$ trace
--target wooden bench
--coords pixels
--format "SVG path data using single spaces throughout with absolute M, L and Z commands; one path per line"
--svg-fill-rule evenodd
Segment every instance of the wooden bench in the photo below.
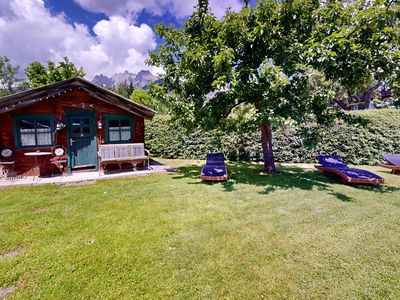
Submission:
M 134 168 L 136 165 L 143 162 L 147 162 L 147 167 L 149 170 L 149 159 L 150 155 L 149 151 L 145 149 L 143 143 L 133 143 L 129 144 L 112 144 L 100 145 L 98 153 L 99 163 L 99 174 L 102 167 L 104 168 L 108 164 L 118 164 L 120 171 L 123 163 L 131 163 Z

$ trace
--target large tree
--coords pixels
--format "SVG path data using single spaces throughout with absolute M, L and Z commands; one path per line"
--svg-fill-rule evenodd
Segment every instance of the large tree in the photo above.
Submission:
M 1 57 L 0 55 L 0 97 L 15 93 L 17 91 L 20 89 L 22 81 L 21 79 L 17 77 L 17 75 L 19 67 L 17 66 L 13 66 L 9 58 L 5 56 Z
M 79 69 L 66 57 L 63 58 L 65 59 L 57 64 L 51 61 L 48 61 L 46 66 L 39 62 L 35 61 L 29 64 L 25 70 L 25 73 L 29 81 L 29 87 L 33 88 L 49 84 L 68 79 L 75 77 L 84 77 L 85 73 L 81 66 Z
M 228 11 L 221 21 L 210 13 L 207 0 L 200 0 L 197 9 L 180 30 L 160 24 L 155 30 L 166 42 L 155 52 L 151 52 L 149 63 L 164 68 L 163 84 L 154 93 L 168 103 L 175 119 L 182 119 L 187 126 L 202 126 L 208 128 L 226 124 L 238 108 L 241 113 L 245 107 L 249 122 L 260 127 L 265 172 L 275 172 L 275 166 L 272 145 L 272 127 L 287 124 L 303 125 L 306 133 L 313 133 L 305 124 L 332 124 L 336 114 L 326 104 L 336 96 L 331 83 L 337 82 L 349 90 L 354 90 L 373 80 L 392 79 L 392 83 L 398 81 L 394 62 L 398 61 L 398 23 L 398 7 L 389 1 L 362 1 L 344 4 L 340 1 L 327 1 L 322 4 L 316 0 L 277 0 L 259 1 L 255 7 L 249 6 L 247 1 L 239 13 Z M 312 84 L 316 69 L 325 79 L 321 85 Z

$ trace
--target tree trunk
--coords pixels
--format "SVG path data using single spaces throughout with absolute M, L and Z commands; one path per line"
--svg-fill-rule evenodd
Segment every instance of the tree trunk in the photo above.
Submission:
M 264 166 L 264 171 L 268 173 L 272 173 L 276 171 L 272 146 L 272 128 L 271 124 L 265 123 L 260 125 L 261 133 L 261 139 L 263 152 Z

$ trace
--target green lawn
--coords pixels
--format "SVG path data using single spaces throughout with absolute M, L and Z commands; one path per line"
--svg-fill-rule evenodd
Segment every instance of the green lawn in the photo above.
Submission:
M 259 175 L 261 164 L 229 164 L 230 180 L 225 183 L 203 183 L 198 178 L 200 167 L 195 161 L 164 161 L 179 168 L 179 172 L 165 175 L 99 181 L 94 185 L 69 187 L 48 186 L 0 190 L 0 289 L 16 285 L 16 290 L 8 298 L 13 299 L 125 298 L 226 299 L 257 299 L 264 298 L 297 299 L 400 298 L 400 177 L 379 168 L 368 168 L 385 177 L 386 183 L 379 187 L 359 187 L 344 185 L 333 177 L 325 177 L 318 172 L 298 166 L 281 166 L 279 175 Z M 19 252 L 16 256 L 3 256 L 13 251 Z

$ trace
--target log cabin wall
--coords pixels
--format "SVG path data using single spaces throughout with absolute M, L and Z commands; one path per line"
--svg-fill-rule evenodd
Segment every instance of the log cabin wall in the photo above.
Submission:
M 80 90 L 72 90 L 55 97 L 35 103 L 29 106 L 9 112 L 0 114 L 0 147 L 7 148 L 11 148 L 15 150 L 15 170 L 17 174 L 26 175 L 35 175 L 34 162 L 34 158 L 26 156 L 23 153 L 37 151 L 38 147 L 20 149 L 16 149 L 16 142 L 14 139 L 13 116 L 17 115 L 36 114 L 49 114 L 54 115 L 54 129 L 60 117 L 64 124 L 67 124 L 66 110 L 96 110 L 95 122 L 97 145 L 106 144 L 106 127 L 104 115 L 108 114 L 119 115 L 127 115 L 133 117 L 133 126 L 132 130 L 133 142 L 138 143 L 144 143 L 144 118 L 137 115 L 133 115 L 122 109 L 104 102 Z M 54 145 L 59 145 L 67 149 L 67 128 L 65 128 L 54 134 Z M 45 172 L 51 174 L 53 171 L 55 175 L 60 172 L 50 162 L 50 156 L 42 158 Z M 100 131 L 97 127 L 97 123 L 102 118 L 103 127 Z M 53 148 L 49 147 L 45 148 L 41 147 L 40 150 L 52 152 Z

